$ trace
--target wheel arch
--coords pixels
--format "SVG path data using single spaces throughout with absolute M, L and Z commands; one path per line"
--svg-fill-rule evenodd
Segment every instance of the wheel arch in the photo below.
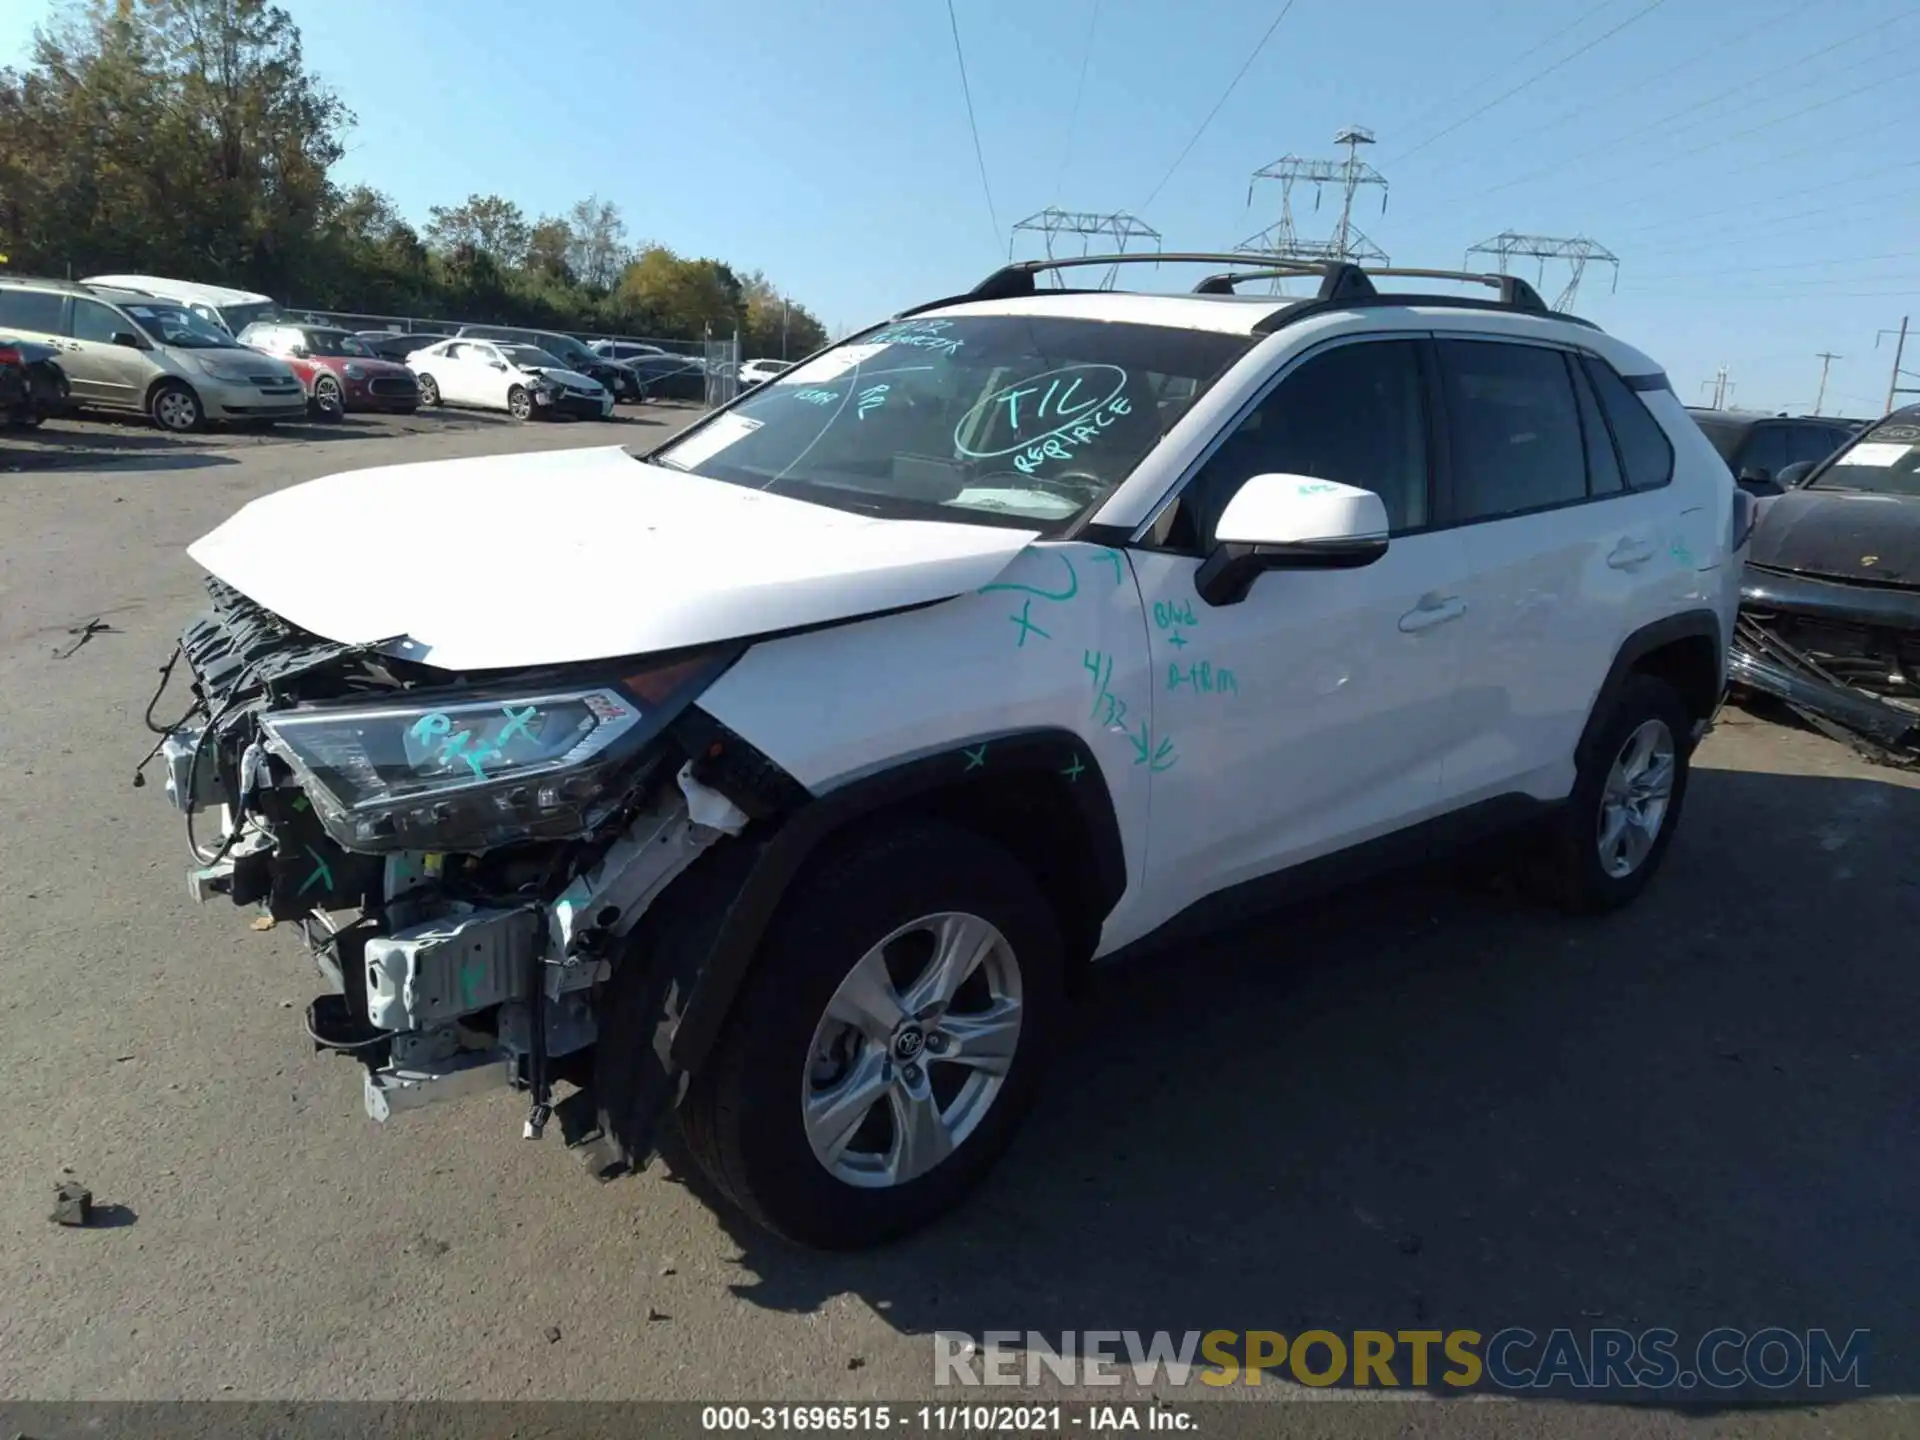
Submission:
M 1001 844 L 1036 873 L 1060 920 L 1072 973 L 1085 970 L 1106 917 L 1126 889 L 1127 868 L 1123 842 L 1113 800 L 1090 747 L 1070 730 L 1038 729 L 980 737 L 868 774 L 807 801 L 791 811 L 766 841 L 731 899 L 674 1030 L 670 1051 L 674 1064 L 690 1074 L 711 1052 L 784 898 L 824 847 L 853 833 L 908 816 L 946 820 Z
M 1620 647 L 1592 705 L 1575 754 L 1579 764 L 1587 764 L 1614 701 L 1631 676 L 1648 674 L 1669 683 L 1680 693 L 1695 721 L 1694 733 L 1686 739 L 1689 746 L 1697 742 L 1719 704 L 1726 682 L 1726 637 L 1722 636 L 1719 616 L 1705 608 L 1668 615 L 1630 634 Z
M 200 406 L 203 414 L 205 413 L 205 402 L 195 387 L 183 377 L 164 371 L 150 380 L 143 397 L 143 412 L 151 414 L 155 398 L 161 390 L 170 387 L 177 387 L 187 390 Z

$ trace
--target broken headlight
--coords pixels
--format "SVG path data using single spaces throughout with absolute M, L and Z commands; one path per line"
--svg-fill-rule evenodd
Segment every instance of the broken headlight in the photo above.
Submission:
M 689 678 L 704 684 L 719 666 L 683 665 L 626 681 L 634 693 L 610 685 L 499 694 L 479 699 L 470 691 L 398 703 L 353 706 L 315 705 L 260 716 L 270 749 L 291 767 L 328 834 L 346 849 L 375 852 L 408 849 L 475 852 L 522 840 L 564 838 L 592 828 L 624 788 L 618 782 L 633 768 L 647 742 L 694 692 Z M 648 683 L 671 674 L 669 685 Z

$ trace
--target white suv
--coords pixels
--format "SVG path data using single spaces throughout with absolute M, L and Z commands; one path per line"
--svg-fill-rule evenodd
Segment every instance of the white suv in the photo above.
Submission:
M 334 989 L 308 1011 L 312 1036 L 361 1060 L 374 1117 L 490 1083 L 528 1091 L 533 1135 L 555 1114 L 603 1176 L 644 1163 L 658 1116 L 676 1104 L 692 1151 L 747 1214 L 799 1242 L 856 1247 L 924 1224 L 983 1176 L 1035 1094 L 1067 1001 L 1090 962 L 1173 937 L 1240 904 L 1504 831 L 1524 835 L 1525 876 L 1570 909 L 1627 902 L 1658 869 L 1685 799 L 1689 757 L 1721 700 L 1750 504 L 1650 359 L 1499 276 L 1495 299 L 1378 293 L 1380 273 L 1327 265 L 1315 299 L 1233 294 L 1272 262 L 1231 254 L 1032 262 L 851 337 L 640 457 L 612 447 L 341 473 L 256 500 L 192 547 L 215 604 L 183 632 L 200 713 L 158 746 L 196 851 L 192 886 L 300 923 Z M 1181 296 L 1037 288 L 1037 271 L 1144 259 L 1241 265 Z

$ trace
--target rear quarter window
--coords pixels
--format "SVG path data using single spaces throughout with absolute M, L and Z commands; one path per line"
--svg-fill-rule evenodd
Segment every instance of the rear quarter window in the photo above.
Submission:
M 1591 356 L 1583 357 L 1584 367 L 1612 432 L 1628 486 L 1635 490 L 1659 488 L 1671 482 L 1675 459 L 1672 444 L 1658 421 L 1620 375 L 1608 364 Z
M 58 335 L 61 328 L 62 296 L 56 293 L 6 288 L 0 288 L 0 328 Z

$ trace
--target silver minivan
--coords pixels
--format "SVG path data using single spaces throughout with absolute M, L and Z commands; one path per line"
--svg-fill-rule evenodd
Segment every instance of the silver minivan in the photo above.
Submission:
M 269 422 L 302 418 L 306 412 L 305 388 L 285 362 L 240 345 L 223 329 L 179 303 L 145 295 L 56 280 L 0 279 L 0 332 L 58 347 L 75 406 L 146 414 L 164 430 L 183 432 L 201 429 L 209 422 Z

